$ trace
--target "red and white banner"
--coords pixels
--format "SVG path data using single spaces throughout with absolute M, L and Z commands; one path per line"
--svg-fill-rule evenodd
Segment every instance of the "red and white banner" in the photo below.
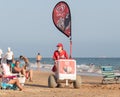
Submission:
M 56 27 L 64 34 L 68 37 L 72 36 L 71 35 L 71 15 L 69 7 L 67 3 L 63 1 L 59 1 L 61 2 L 57 3 L 53 10 L 53 14 L 52 15 L 53 21 Z

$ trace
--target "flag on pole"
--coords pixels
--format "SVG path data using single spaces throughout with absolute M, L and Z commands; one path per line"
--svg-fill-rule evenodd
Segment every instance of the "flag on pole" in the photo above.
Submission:
M 57 3 L 53 10 L 52 18 L 55 25 L 60 31 L 68 37 L 72 36 L 71 35 L 71 16 L 70 9 L 67 3 L 63 1 L 61 1 Z

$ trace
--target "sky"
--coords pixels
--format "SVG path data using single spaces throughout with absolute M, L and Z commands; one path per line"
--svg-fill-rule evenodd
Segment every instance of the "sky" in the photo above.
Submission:
M 52 18 L 52 13 L 54 6 L 60 1 L 58 0 L 0 0 L 0 49 L 2 49 L 4 54 L 6 53 L 8 47 L 10 47 L 14 53 L 15 58 L 21 56 L 19 55 L 24 55 L 28 57 L 36 57 L 37 53 L 40 52 L 40 54 L 44 57 L 52 57 L 53 53 L 56 48 L 57 43 L 61 42 L 64 46 L 64 48 L 68 53 L 69 55 L 70 51 L 69 42 L 69 38 L 68 38 L 59 31 L 54 25 Z M 120 57 L 120 8 L 119 3 L 120 5 L 120 0 L 62 0 L 64 1 L 69 5 L 71 13 L 72 21 L 72 57 Z

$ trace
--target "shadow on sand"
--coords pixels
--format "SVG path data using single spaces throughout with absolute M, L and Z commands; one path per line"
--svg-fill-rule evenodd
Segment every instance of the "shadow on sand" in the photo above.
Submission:
M 48 88 L 48 86 L 42 85 L 30 84 L 25 84 L 25 86 L 39 87 Z

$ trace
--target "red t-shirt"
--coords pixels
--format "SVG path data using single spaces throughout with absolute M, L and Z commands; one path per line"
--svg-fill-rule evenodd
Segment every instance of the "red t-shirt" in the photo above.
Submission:
M 57 50 L 54 52 L 53 58 L 54 60 L 63 59 L 68 59 L 68 55 L 66 51 L 65 50 L 61 50 L 63 51 L 59 53 Z

